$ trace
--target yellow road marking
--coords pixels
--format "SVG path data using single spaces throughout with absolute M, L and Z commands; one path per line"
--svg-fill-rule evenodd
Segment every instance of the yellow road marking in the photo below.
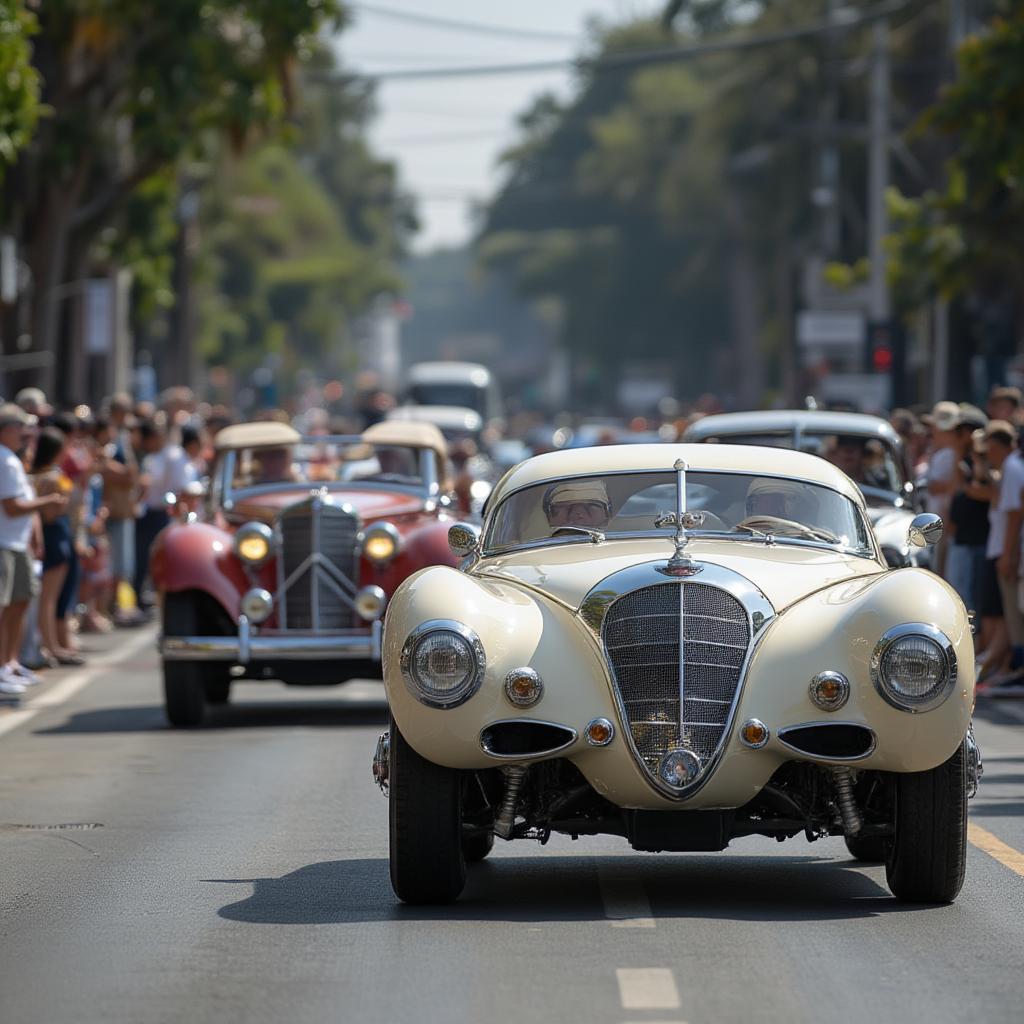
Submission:
M 972 822 L 968 822 L 968 839 L 971 844 L 986 853 L 1017 874 L 1024 877 L 1024 854 L 1004 843 L 991 833 Z

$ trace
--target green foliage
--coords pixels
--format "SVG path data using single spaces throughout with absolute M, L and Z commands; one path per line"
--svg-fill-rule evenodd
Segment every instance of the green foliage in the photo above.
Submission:
M 958 55 L 958 76 L 924 117 L 919 130 L 952 139 L 956 147 L 947 164 L 947 182 L 943 189 L 930 191 L 917 200 L 896 196 L 892 208 L 895 232 L 890 244 L 896 281 L 918 300 L 939 290 L 951 296 L 974 289 L 985 291 L 1008 285 L 1020 294 L 1024 286 L 1024 39 L 1024 5 L 1016 3 L 1004 17 L 995 17 L 987 31 L 966 40 Z
M 39 75 L 31 62 L 32 47 L 29 39 L 38 29 L 36 18 L 25 6 L 24 0 L 0 0 L 0 180 L 2 182 L 5 169 L 14 162 L 18 154 L 29 143 L 41 112 Z

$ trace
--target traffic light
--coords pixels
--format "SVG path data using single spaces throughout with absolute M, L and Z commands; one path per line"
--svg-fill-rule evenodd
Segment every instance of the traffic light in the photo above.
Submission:
M 893 353 L 894 335 L 892 324 L 887 321 L 867 323 L 864 366 L 865 373 L 889 373 L 893 370 L 894 357 Z

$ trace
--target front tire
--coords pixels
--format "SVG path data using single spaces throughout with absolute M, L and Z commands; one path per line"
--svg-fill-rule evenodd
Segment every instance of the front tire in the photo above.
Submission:
M 951 903 L 959 893 L 964 880 L 966 864 L 967 787 L 966 748 L 964 742 L 946 762 L 929 771 L 896 775 L 895 784 L 895 827 L 886 865 L 887 882 L 894 896 L 903 901 L 919 903 Z
M 423 758 L 407 743 L 392 718 L 390 726 L 389 782 L 390 873 L 393 890 L 401 901 L 412 904 L 441 904 L 453 902 L 463 890 L 466 877 L 466 861 L 462 846 L 461 805 L 462 780 L 459 771 L 434 764 Z
M 164 660 L 163 665 L 165 712 L 169 723 L 175 728 L 195 728 L 201 724 L 205 715 L 206 701 L 205 686 L 205 666 L 199 662 Z M 195 635 L 197 631 L 197 611 L 195 601 L 187 593 L 170 593 L 165 595 L 163 615 L 163 634 L 170 637 Z

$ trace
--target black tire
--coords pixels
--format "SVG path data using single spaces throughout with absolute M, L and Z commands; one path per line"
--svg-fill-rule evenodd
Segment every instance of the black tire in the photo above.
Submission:
M 967 787 L 966 748 L 963 742 L 955 753 L 943 764 L 929 771 L 897 775 L 895 782 L 895 829 L 886 864 L 887 882 L 894 896 L 903 901 L 919 903 L 951 903 L 959 893 L 964 880 L 966 864 Z
M 466 863 L 477 863 L 484 860 L 494 847 L 494 833 L 487 832 L 464 835 L 462 839 L 462 850 Z
M 466 877 L 466 864 L 461 837 L 461 793 L 462 781 L 459 771 L 437 765 L 422 757 L 405 741 L 392 718 L 390 726 L 389 786 L 390 875 L 394 893 L 404 902 L 412 904 L 441 904 L 453 902 L 463 890 Z
M 204 682 L 204 692 L 206 703 L 213 705 L 223 705 L 228 703 L 230 696 L 231 680 L 228 676 L 220 678 L 206 678 Z
M 888 856 L 889 838 L 884 836 L 878 836 L 858 837 L 845 837 L 845 843 L 850 854 L 855 860 L 871 863 L 884 863 Z
M 194 728 L 201 724 L 205 714 L 206 700 L 205 688 L 206 676 L 206 667 L 202 662 L 174 661 L 164 660 L 163 665 L 165 712 L 170 725 L 179 728 Z M 165 594 L 163 614 L 163 636 L 182 636 L 195 635 L 197 630 L 197 609 L 193 596 L 186 592 Z

